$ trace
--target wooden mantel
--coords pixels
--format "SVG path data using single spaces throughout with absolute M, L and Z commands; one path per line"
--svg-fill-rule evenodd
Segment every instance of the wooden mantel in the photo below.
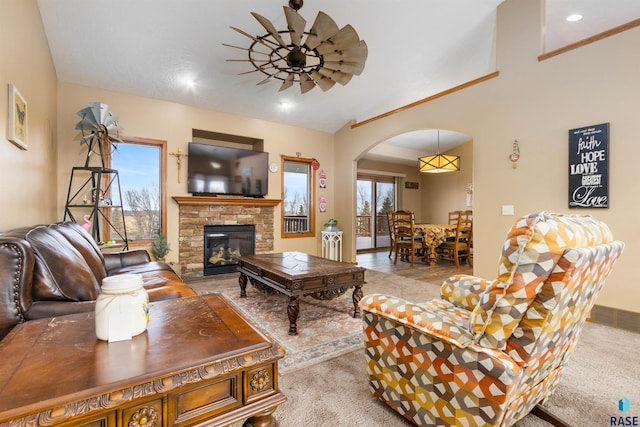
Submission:
M 241 197 L 219 196 L 173 196 L 173 199 L 180 205 L 216 205 L 239 206 L 276 206 L 283 200 L 279 199 L 269 199 L 261 198 Z

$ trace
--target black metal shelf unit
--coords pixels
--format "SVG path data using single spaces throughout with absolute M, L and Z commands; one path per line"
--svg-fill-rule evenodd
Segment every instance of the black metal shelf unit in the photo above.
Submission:
M 71 174 L 65 208 L 64 219 L 80 223 L 91 224 L 91 236 L 100 246 L 110 242 L 128 250 L 128 242 L 119 176 L 117 170 L 103 167 L 85 167 L 73 167 Z M 76 216 L 80 216 L 81 221 L 76 220 Z

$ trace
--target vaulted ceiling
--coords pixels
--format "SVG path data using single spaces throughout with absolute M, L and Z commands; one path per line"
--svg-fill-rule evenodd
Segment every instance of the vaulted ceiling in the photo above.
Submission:
M 247 58 L 247 51 L 226 46 L 249 47 L 253 40 L 230 27 L 237 27 L 252 36 L 262 36 L 268 32 L 250 13 L 255 12 L 270 20 L 278 31 L 288 27 L 283 8 L 289 1 L 277 0 L 243 0 L 223 1 L 201 0 L 37 0 L 59 81 L 95 87 L 334 133 L 350 121 L 361 121 L 403 106 L 492 72 L 496 7 L 504 0 L 306 0 L 299 13 L 305 20 L 308 32 L 320 10 L 329 15 L 341 29 L 349 23 L 369 48 L 364 71 L 344 85 L 337 84 L 325 92 L 317 87 L 301 95 L 298 85 L 279 92 L 281 81 L 270 79 L 258 85 L 266 77 L 247 62 L 227 61 Z M 552 50 L 640 17 L 640 0 L 546 0 L 546 50 Z M 413 149 L 428 150 L 436 143 L 432 136 L 410 135 L 395 144 Z M 582 21 L 570 23 L 564 19 L 573 12 L 583 15 Z

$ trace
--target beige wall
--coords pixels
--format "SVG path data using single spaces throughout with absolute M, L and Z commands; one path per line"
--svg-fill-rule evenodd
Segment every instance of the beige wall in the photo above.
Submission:
M 635 260 L 640 259 L 640 226 L 636 216 L 638 205 L 631 182 L 637 174 L 636 159 L 640 158 L 640 146 L 637 142 L 638 103 L 640 88 L 636 70 L 640 70 L 640 58 L 633 49 L 640 44 L 640 28 L 636 28 L 541 62 L 536 59 L 540 53 L 541 23 L 541 2 L 528 0 L 507 0 L 498 8 L 496 60 L 500 77 L 353 129 L 347 125 L 336 134 L 336 170 L 340 181 L 353 182 L 356 168 L 352 161 L 377 143 L 392 136 L 422 128 L 445 128 L 471 135 L 473 139 L 474 227 L 474 272 L 481 277 L 494 278 L 501 244 L 514 216 L 501 216 L 501 205 L 514 205 L 516 215 L 543 210 L 592 214 L 608 223 L 616 237 L 626 243 L 626 249 L 598 300 L 599 305 L 637 312 L 640 289 L 636 284 Z M 606 122 L 610 122 L 610 208 L 568 210 L 568 129 Z M 347 217 L 354 212 L 354 187 L 350 186 L 336 196 L 337 216 Z M 353 224 L 344 223 L 346 260 L 355 258 Z M 514 138 L 520 142 L 521 156 L 516 170 L 508 159 Z
M 456 155 L 460 156 L 460 172 L 455 172 L 434 174 L 426 173 L 421 174 L 421 179 L 423 191 L 422 204 L 423 222 L 440 224 L 448 222 L 448 212 L 456 210 L 464 210 L 473 209 L 473 206 L 467 206 L 467 201 L 466 186 L 473 183 L 473 142 L 469 142 L 448 151 L 447 149 L 446 154 Z
M 53 221 L 55 217 L 57 188 L 55 184 L 56 164 L 55 158 L 56 148 L 55 139 L 56 117 L 56 76 L 35 0 L 2 0 L 0 7 L 0 180 L 0 198 L 2 205 L 0 209 L 0 231 L 28 225 Z M 8 84 L 14 84 L 27 101 L 28 145 L 26 152 L 7 140 L 8 104 Z
M 293 156 L 299 151 L 302 157 L 316 158 L 328 176 L 329 187 L 322 190 L 328 202 L 328 213 L 316 213 L 316 226 L 319 231 L 325 222 L 333 216 L 334 193 L 333 135 L 327 133 L 277 124 L 260 120 L 209 111 L 173 103 L 60 82 L 58 89 L 58 137 L 60 148 L 58 161 L 59 169 L 57 187 L 66 190 L 58 193 L 58 217 L 63 217 L 66 192 L 72 167 L 85 165 L 86 146 L 80 146 L 78 132 L 74 129 L 80 118 L 75 114 L 88 103 L 98 101 L 109 105 L 111 110 L 120 117 L 118 123 L 123 129 L 121 135 L 167 140 L 169 153 L 180 148 L 187 153 L 187 143 L 191 140 L 192 129 L 197 129 L 264 139 L 264 150 L 270 153 L 270 161 L 280 163 L 280 154 Z M 177 167 L 175 158 L 168 156 L 168 223 L 167 238 L 172 248 L 178 248 L 178 206 L 171 197 L 188 195 L 186 188 L 187 159 L 183 164 L 181 184 L 177 184 Z M 320 237 L 314 238 L 296 238 L 280 239 L 280 211 L 278 207 L 276 217 L 275 252 L 297 250 L 313 254 L 320 254 Z M 269 198 L 279 199 L 281 195 L 281 172 L 269 174 Z M 168 261 L 178 261 L 178 250 L 172 250 L 167 257 Z M 320 193 L 320 188 L 316 188 L 316 200 Z
M 35 0 L 6 0 L 0 7 L 0 80 L 6 100 L 8 83 L 15 83 L 29 103 L 29 151 L 23 151 L 6 141 L 6 102 L 0 102 L 0 132 L 5 140 L 0 145 L 0 194 L 4 203 L 0 220 L 0 230 L 61 219 L 71 166 L 84 164 L 84 155 L 74 128 L 79 118 L 75 115 L 87 102 L 100 101 L 109 104 L 120 119 L 125 135 L 168 140 L 169 151 L 185 148 L 194 128 L 261 138 L 276 162 L 280 154 L 302 153 L 304 157 L 317 157 L 328 176 L 327 197 L 329 212 L 317 216 L 317 229 L 332 216 L 338 218 L 345 233 L 345 260 L 355 260 L 355 202 L 356 160 L 371 147 L 392 136 L 418 129 L 439 128 L 458 131 L 472 136 L 474 198 L 475 272 L 482 277 L 494 277 L 500 245 L 514 217 L 501 215 L 501 205 L 513 204 L 517 215 L 540 210 L 567 212 L 567 143 L 569 129 L 607 122 L 611 124 L 610 208 L 576 211 L 593 214 L 607 222 L 616 236 L 628 245 L 599 300 L 598 304 L 637 312 L 640 289 L 636 287 L 634 261 L 640 257 L 640 227 L 636 218 L 637 204 L 630 184 L 637 173 L 635 159 L 640 158 L 640 146 L 636 140 L 637 104 L 640 94 L 637 72 L 640 68 L 640 58 L 632 48 L 640 44 L 640 27 L 538 63 L 541 43 L 541 0 L 507 0 L 499 7 L 496 58 L 500 77 L 352 130 L 349 124 L 334 135 L 117 93 L 63 83 L 58 86 Z M 275 251 L 300 250 L 318 254 L 319 238 L 277 240 Z M 168 195 L 186 195 L 186 183 L 178 185 L 174 158 L 169 158 Z M 169 241 L 177 248 L 177 205 L 169 199 Z M 514 138 L 520 141 L 521 157 L 517 169 L 512 169 L 508 158 Z M 438 221 L 443 212 L 431 210 L 425 200 L 421 201 L 423 220 Z M 280 174 L 274 174 L 269 184 L 270 197 L 280 197 Z M 422 177 L 422 192 L 431 188 L 431 178 Z M 178 259 L 175 251 L 169 254 L 169 261 Z M 279 213 L 276 220 L 276 235 L 279 236 Z M 437 206 L 449 205 L 450 201 L 439 201 Z

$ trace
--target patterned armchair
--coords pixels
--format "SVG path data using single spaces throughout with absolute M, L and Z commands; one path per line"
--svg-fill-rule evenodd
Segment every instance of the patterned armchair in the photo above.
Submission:
M 366 295 L 360 303 L 363 312 L 365 351 L 370 387 L 374 395 L 416 425 L 510 426 L 530 412 L 552 394 L 560 381 L 562 370 L 575 346 L 582 327 L 606 279 L 625 244 L 613 240 L 609 227 L 590 216 L 566 215 L 541 212 L 520 218 L 513 225 L 503 246 L 496 280 L 490 281 L 467 275 L 452 276 L 441 286 L 441 298 L 419 304 L 380 294 Z

